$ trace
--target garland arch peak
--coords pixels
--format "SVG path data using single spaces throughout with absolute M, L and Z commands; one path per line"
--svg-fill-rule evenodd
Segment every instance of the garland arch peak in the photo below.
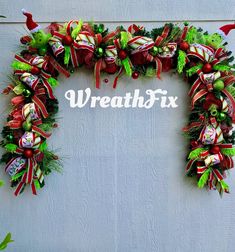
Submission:
M 0 160 L 6 164 L 5 170 L 9 175 L 16 196 L 23 192 L 25 187 L 29 184 L 33 194 L 45 185 L 45 176 L 55 170 L 61 170 L 61 162 L 58 156 L 47 147 L 47 140 L 50 136 L 53 128 L 57 127 L 55 116 L 58 110 L 58 102 L 53 92 L 58 84 L 57 78 L 60 73 L 67 77 L 82 66 L 88 68 L 94 72 L 96 89 L 101 87 L 100 76 L 101 72 L 115 75 L 113 89 L 117 86 L 119 77 L 125 74 L 136 80 L 141 76 L 160 78 L 161 72 L 175 70 L 190 86 L 189 95 L 191 99 L 191 109 L 188 124 L 183 130 L 190 140 L 189 151 L 186 167 L 186 175 L 196 177 L 199 189 L 206 186 L 210 189 L 217 189 L 220 194 L 229 193 L 229 187 L 224 180 L 226 175 L 226 171 L 234 167 L 232 156 L 235 156 L 234 139 L 235 134 L 232 125 L 235 121 L 235 81 L 232 52 L 226 50 L 227 43 L 225 40 L 230 30 L 235 28 L 235 24 L 224 25 L 216 32 L 211 34 L 186 23 L 179 25 L 168 23 L 161 27 L 147 31 L 143 26 L 131 25 L 126 29 L 122 26 L 118 26 L 115 30 L 110 32 L 103 24 L 85 23 L 80 20 L 73 20 L 63 24 L 53 23 L 44 29 L 33 20 L 32 14 L 23 9 L 23 13 L 26 17 L 26 25 L 30 32 L 30 35 L 23 36 L 20 41 L 24 48 L 21 52 L 16 54 L 11 65 L 13 72 L 10 78 L 11 82 L 3 91 L 4 94 L 12 94 L 11 102 L 12 108 L 7 118 L 6 124 L 3 128 L 1 144 L 6 151 Z

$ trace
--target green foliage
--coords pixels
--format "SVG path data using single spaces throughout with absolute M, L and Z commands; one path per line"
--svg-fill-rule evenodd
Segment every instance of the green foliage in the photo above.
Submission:
M 179 52 L 177 60 L 177 70 L 180 75 L 182 73 L 186 63 L 186 58 L 187 56 L 185 52 L 181 50 L 179 50 Z
M 192 150 L 189 154 L 188 159 L 195 159 L 199 157 L 202 152 L 206 150 L 205 148 L 199 148 Z
M 18 146 L 15 144 L 13 144 L 9 143 L 5 145 L 5 148 L 7 151 L 12 153 L 15 152 Z
M 19 70 L 30 71 L 32 67 L 30 67 L 32 66 L 26 63 L 22 62 L 21 62 L 14 60 L 11 65 L 11 67 L 15 70 Z
M 145 74 L 146 77 L 152 77 L 156 75 L 156 69 L 153 68 L 155 67 L 150 66 L 148 67 L 147 68 Z
M 120 43 L 121 41 L 121 48 L 124 49 L 127 47 L 128 39 L 128 33 L 124 31 L 121 31 L 120 34 L 121 34 L 121 38 Z
M 21 83 L 17 85 L 16 85 L 13 90 L 13 92 L 17 95 L 18 95 L 22 94 L 25 88 L 25 86 Z
M 12 181 L 16 181 L 20 178 L 22 177 L 22 176 L 26 171 L 27 170 L 23 170 L 19 172 L 13 176 L 11 178 Z
M 235 156 L 235 148 L 221 148 L 221 153 L 228 156 Z
M 164 25 L 163 27 L 157 28 L 152 29 L 151 34 L 151 36 L 153 40 L 156 40 L 157 37 L 161 35 L 164 29 Z M 170 34 L 172 30 L 174 26 L 174 25 L 173 23 L 169 23 L 165 24 L 170 28 Z
M 203 188 L 207 182 L 210 174 L 211 170 L 209 167 L 201 176 L 198 182 L 198 186 L 199 188 Z
M 223 189 L 224 192 L 226 190 L 229 191 L 229 187 L 228 184 L 225 183 L 224 180 L 220 180 L 222 181 L 219 181 L 222 189 Z
M 205 39 L 202 33 L 195 27 L 191 27 L 190 29 L 189 27 L 185 40 L 190 44 L 196 43 L 205 44 Z
M 70 47 L 68 46 L 64 46 L 65 51 L 64 56 L 64 64 L 67 65 L 69 64 L 70 56 Z
M 0 250 L 5 250 L 3 249 L 7 248 L 7 245 L 12 242 L 14 241 L 11 239 L 11 233 L 8 233 L 4 239 L 0 244 Z
M 74 28 L 71 34 L 71 36 L 73 39 L 77 39 L 76 38 L 82 27 L 83 23 L 82 19 L 81 21 L 80 19 L 78 25 Z
M 212 34 L 204 35 L 206 39 L 206 45 L 212 46 L 213 48 L 217 49 L 224 46 L 222 46 L 223 40 L 223 38 L 218 33 L 214 33 Z
M 51 77 L 47 80 L 49 84 L 53 87 L 57 87 L 58 86 L 58 82 L 55 78 Z
M 5 184 L 3 180 L 0 179 L 0 187 L 4 186 L 4 184 Z
M 235 86 L 234 88 L 231 84 L 230 86 L 227 86 L 226 89 L 235 99 Z
M 48 142 L 44 141 L 40 144 L 39 149 L 42 153 L 43 152 L 47 149 L 48 145 L 47 147 L 47 143 Z
M 132 75 L 132 70 L 129 59 L 128 57 L 123 60 L 122 61 L 122 65 L 123 65 L 127 75 L 130 76 Z
M 186 71 L 187 74 L 190 78 L 193 74 L 197 73 L 198 70 L 202 69 L 203 65 L 203 63 L 202 65 L 201 63 L 197 65 L 192 67 Z
M 49 174 L 52 170 L 54 170 L 58 172 L 62 172 L 62 167 L 63 167 L 61 162 L 58 158 L 53 152 L 48 150 L 44 150 L 44 157 L 42 162 L 41 169 L 44 173 L 45 175 Z
M 230 71 L 231 67 L 230 66 L 221 64 L 216 64 L 218 65 L 214 65 L 213 68 L 215 70 L 223 72 L 226 71 Z

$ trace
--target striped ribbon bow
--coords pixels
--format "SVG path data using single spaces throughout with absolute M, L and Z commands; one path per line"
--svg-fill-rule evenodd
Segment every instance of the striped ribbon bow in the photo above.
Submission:
M 41 139 L 36 133 L 30 132 L 25 132 L 25 133 L 21 138 L 19 141 L 19 146 L 16 150 L 15 153 L 22 156 L 18 156 L 11 159 L 6 166 L 5 170 L 10 176 L 14 176 L 16 175 L 24 169 L 26 169 L 26 171 L 23 175 L 21 180 L 18 184 L 14 192 L 15 196 L 18 196 L 25 185 L 28 184 L 31 186 L 32 192 L 35 196 L 36 194 L 36 188 L 34 183 L 34 179 L 39 179 L 42 183 L 43 179 L 43 176 L 41 171 L 37 164 L 36 157 L 41 153 L 39 149 L 38 149 L 41 143 Z M 29 158 L 24 157 L 23 155 L 25 148 L 32 148 L 33 150 L 33 156 Z
M 188 93 L 189 95 L 192 99 L 192 109 L 193 109 L 196 102 L 198 100 L 208 93 L 209 91 L 210 93 L 213 89 L 213 82 L 222 76 L 220 72 L 217 72 L 206 74 L 203 73 L 202 70 L 198 70 L 197 73 L 199 77 L 197 79 L 193 84 L 190 89 L 189 93 Z M 201 86 L 202 88 L 201 90 L 197 92 L 197 91 Z
M 212 47 L 200 44 L 191 44 L 189 49 L 187 53 L 187 56 L 194 56 L 198 58 L 204 62 L 208 62 L 209 63 L 213 66 L 227 59 L 227 52 L 224 51 L 223 48 L 213 49 Z
M 98 46 L 102 43 L 106 45 L 105 48 L 104 55 L 95 63 L 94 72 L 96 83 L 96 88 L 100 88 L 100 76 L 101 70 L 103 67 L 104 66 L 114 64 L 116 64 L 117 54 L 117 49 L 115 45 L 107 45 L 109 42 L 113 40 L 120 31 L 120 30 L 118 27 L 116 30 L 110 33 L 103 37 L 102 36 L 101 34 L 96 34 L 95 37 L 96 47 L 100 47 Z
M 43 84 L 47 92 L 50 99 L 55 99 L 52 88 L 48 81 L 48 79 L 52 76 L 44 70 L 47 68 L 48 61 L 46 57 L 42 57 L 38 56 L 33 58 L 28 61 L 26 60 L 22 57 L 18 55 L 15 55 L 15 60 L 29 65 L 34 66 L 40 69 L 40 73 L 37 75 L 27 72 L 24 70 L 15 70 L 15 74 L 20 76 L 20 79 L 24 82 L 34 90 L 36 90 L 39 83 Z
M 73 67 L 75 68 L 79 66 L 79 63 L 77 54 L 76 50 L 80 48 L 81 48 L 80 43 L 76 40 L 80 40 L 77 38 L 72 41 L 71 45 L 63 45 L 63 39 L 68 35 L 72 37 L 74 37 L 72 35 L 73 27 L 81 24 L 81 21 L 75 20 L 73 20 L 69 21 L 65 28 L 65 34 L 61 33 L 55 30 L 52 39 L 51 37 L 49 43 L 51 46 L 56 57 L 61 53 L 68 49 Z M 80 32 L 80 34 L 82 34 L 86 37 L 91 36 L 86 33 L 88 32 Z M 87 49 L 91 47 L 87 45 Z
M 201 143 L 205 145 L 216 144 L 220 143 L 224 140 L 222 131 L 220 127 L 220 124 L 217 122 L 215 117 L 210 117 L 210 123 L 204 126 L 200 134 L 199 139 Z
M 14 119 L 8 122 L 7 121 L 7 126 L 14 130 L 14 129 L 18 129 L 22 127 L 22 123 L 25 121 L 30 122 L 32 125 L 32 129 L 31 127 L 32 132 L 34 132 L 40 135 L 45 138 L 49 138 L 51 135 L 52 134 L 44 131 L 39 127 L 38 126 L 42 124 L 42 122 L 40 114 L 41 108 L 37 106 L 37 103 L 31 102 L 33 103 L 28 103 L 23 106 L 23 108 L 18 109 L 17 107 L 11 114 L 11 115 L 13 118 Z
M 220 152 L 216 154 L 210 154 L 209 150 L 206 150 L 201 153 L 199 157 L 191 160 L 187 163 L 186 170 L 186 174 L 190 171 L 196 161 L 196 167 L 198 176 L 199 175 L 201 175 L 209 169 L 210 169 L 209 174 L 208 180 L 207 182 L 209 189 L 218 189 L 221 194 L 222 190 L 222 189 L 218 182 L 224 179 L 225 178 L 225 174 L 223 170 L 227 169 L 231 169 L 233 166 L 233 161 L 231 157 L 227 156 L 224 155 Z M 232 144 L 217 144 L 214 146 L 219 146 L 220 149 L 229 149 L 233 148 Z M 219 163 L 221 169 L 214 165 L 218 165 Z M 226 188 L 224 192 L 229 192 Z M 223 162 L 226 162 L 225 167 L 223 163 Z
M 148 61 L 152 62 L 156 62 L 156 75 L 160 80 L 160 75 L 162 71 L 162 63 L 161 58 L 170 58 L 174 56 L 177 48 L 177 44 L 173 42 L 169 42 L 169 43 L 165 41 L 170 31 L 170 29 L 168 25 L 166 25 L 163 30 L 162 34 L 157 37 L 155 41 L 154 45 L 162 49 L 157 53 L 156 57 L 150 54 L 149 53 L 147 57 Z

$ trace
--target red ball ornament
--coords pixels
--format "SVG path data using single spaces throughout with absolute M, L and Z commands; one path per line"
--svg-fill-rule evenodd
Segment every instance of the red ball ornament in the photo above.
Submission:
M 119 58 L 122 60 L 124 60 L 127 56 L 127 52 L 125 50 L 121 50 L 118 54 Z
M 187 51 L 189 48 L 189 44 L 185 41 L 184 41 L 180 43 L 180 49 L 184 51 Z
M 133 72 L 132 75 L 133 80 L 134 79 L 138 79 L 139 75 L 139 73 L 137 72 Z
M 33 155 L 33 150 L 31 149 L 25 149 L 23 154 L 25 154 L 23 155 L 27 158 L 31 158 Z
M 40 69 L 38 67 L 34 66 L 31 68 L 31 73 L 34 74 L 38 75 L 39 73 L 40 75 Z
M 213 146 L 210 150 L 211 153 L 213 154 L 217 154 L 221 151 L 220 150 L 219 146 L 215 146 L 217 145 Z
M 198 142 L 194 140 L 192 142 L 191 140 L 191 145 L 193 148 L 198 146 Z
M 206 63 L 202 68 L 203 73 L 210 73 L 212 70 L 212 65 L 208 63 Z
M 73 40 L 71 36 L 70 35 L 66 35 L 63 39 L 63 42 L 64 44 L 69 46 L 70 45 L 73 43 Z
M 107 64 L 107 65 L 104 70 L 106 72 L 110 74 L 114 74 L 116 71 L 117 73 L 118 67 L 116 64 Z

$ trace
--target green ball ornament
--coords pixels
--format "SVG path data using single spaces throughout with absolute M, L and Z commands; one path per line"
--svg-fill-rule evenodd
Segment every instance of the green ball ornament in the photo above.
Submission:
M 25 97 L 30 97 L 31 95 L 31 91 L 26 89 L 24 89 L 22 93 Z
M 14 138 L 13 135 L 9 134 L 10 135 L 6 135 L 8 136 L 6 137 L 8 141 L 11 141 L 12 142 Z
M 72 69 L 71 68 L 70 73 L 74 73 L 74 69 Z
M 22 126 L 25 131 L 30 131 L 32 127 L 32 123 L 30 122 L 25 121 L 22 125 Z
M 98 29 L 98 33 L 102 33 L 104 30 L 104 25 L 99 25 Z
M 222 112 L 220 113 L 219 113 L 218 117 L 219 121 L 222 121 L 226 119 L 226 114 Z
M 158 52 L 158 48 L 156 46 L 153 46 L 152 50 L 151 48 L 151 54 L 154 56 L 156 56 Z
M 102 57 L 104 52 L 103 50 L 104 49 L 100 47 L 96 49 L 96 53 L 97 57 Z
M 216 91 L 220 91 L 224 89 L 224 82 L 221 80 L 217 80 L 213 83 L 213 87 Z
M 42 47 L 41 49 L 40 47 L 38 51 L 40 56 L 44 56 L 47 52 L 47 48 L 46 47 Z

